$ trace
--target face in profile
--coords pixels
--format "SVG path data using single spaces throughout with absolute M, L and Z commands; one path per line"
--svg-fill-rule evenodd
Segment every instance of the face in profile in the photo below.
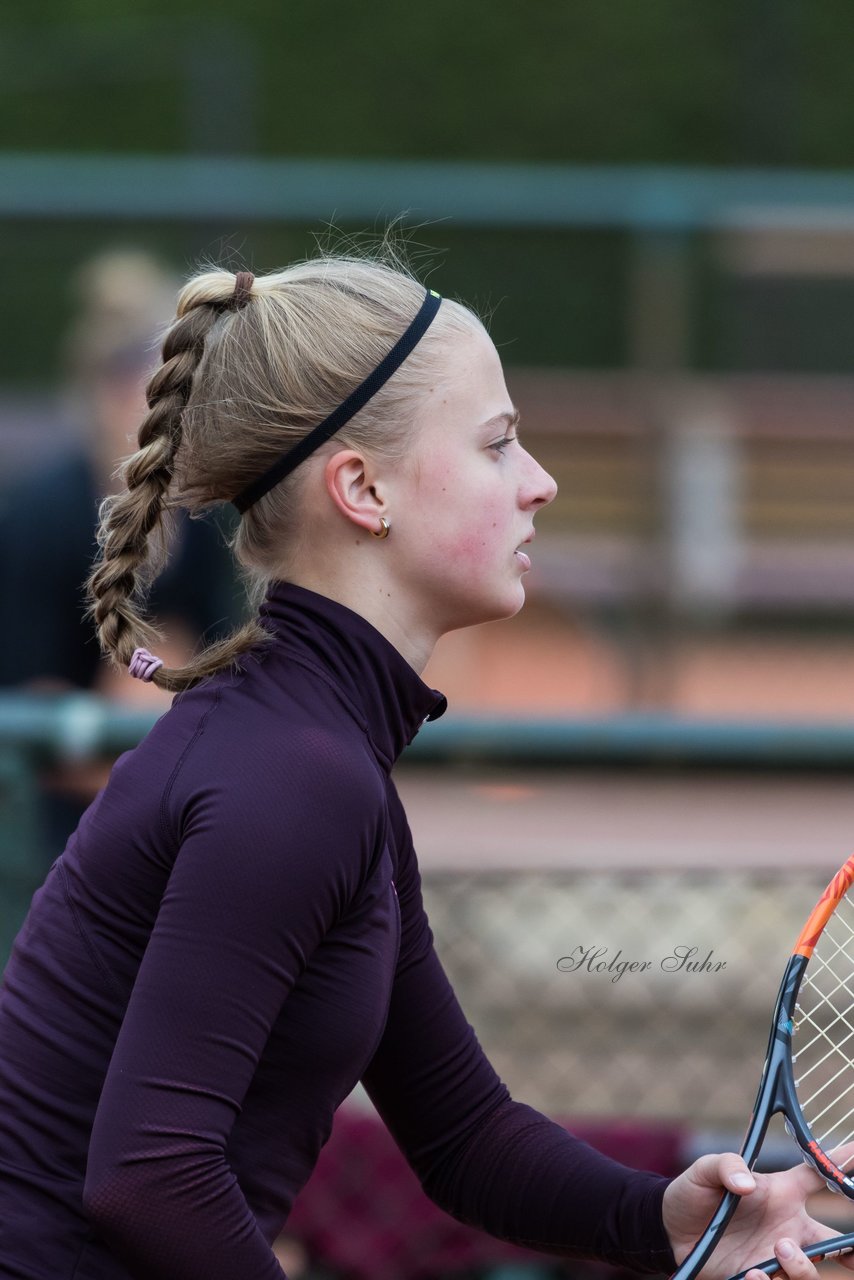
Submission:
M 523 577 L 529 567 L 527 553 L 536 554 L 530 545 L 522 546 L 533 532 L 534 517 L 557 493 L 555 481 L 524 448 L 519 439 L 516 411 L 508 393 L 498 352 L 485 330 L 477 330 L 447 353 L 442 370 L 420 410 L 415 425 L 413 449 L 390 506 L 394 522 L 396 572 L 404 577 L 407 594 L 416 598 L 421 624 L 438 636 L 446 631 L 514 615 L 525 601 Z

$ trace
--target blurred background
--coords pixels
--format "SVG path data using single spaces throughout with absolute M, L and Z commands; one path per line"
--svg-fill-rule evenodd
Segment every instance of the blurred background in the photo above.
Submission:
M 778 977 L 803 916 L 854 840 L 854 556 L 854 82 L 849 71 L 852 12 L 845 0 L 650 0 L 400 5 L 228 4 L 149 0 L 126 14 L 100 0 L 74 5 L 43 0 L 37 15 L 19 2 L 5 5 L 0 53 L 0 254 L 6 321 L 0 352 L 0 946 L 5 957 L 32 893 L 111 766 L 168 705 L 151 687 L 107 673 L 82 622 L 82 581 L 94 550 L 95 513 L 142 415 L 142 389 L 180 281 L 204 260 L 266 272 L 307 254 L 333 234 L 372 235 L 403 214 L 415 266 L 438 291 L 470 303 L 486 321 L 502 357 L 526 444 L 560 483 L 557 500 L 538 517 L 526 607 L 516 619 L 446 636 L 424 676 L 449 697 L 449 714 L 421 733 L 398 767 L 438 949 L 485 1049 L 515 1096 L 543 1109 L 628 1163 L 673 1173 L 701 1150 L 738 1145 L 754 1094 Z M 279 1245 L 288 1275 L 380 1278 L 567 1276 L 608 1270 L 522 1253 L 460 1226 L 430 1206 L 357 1089 Z M 228 516 L 178 526 L 172 560 L 151 598 L 176 654 L 231 627 L 246 608 L 224 547 Z M 559 962 L 593 949 L 652 965 L 621 977 Z M 697 969 L 661 967 L 678 947 L 692 950 Z

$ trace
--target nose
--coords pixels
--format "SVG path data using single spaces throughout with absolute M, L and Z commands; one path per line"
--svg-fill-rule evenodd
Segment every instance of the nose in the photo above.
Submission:
M 553 500 L 557 493 L 558 486 L 554 479 L 537 461 L 533 456 L 526 451 L 528 463 L 528 470 L 523 488 L 524 506 L 545 506 Z

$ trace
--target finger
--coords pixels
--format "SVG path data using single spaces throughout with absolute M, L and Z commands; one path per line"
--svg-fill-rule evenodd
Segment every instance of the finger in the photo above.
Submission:
M 821 1172 L 809 1159 L 805 1158 L 803 1163 L 800 1167 L 802 1184 L 808 1191 L 819 1190 L 830 1181 L 827 1175 Z M 831 1161 L 842 1171 L 850 1174 L 854 1163 L 854 1142 L 849 1142 L 827 1151 Z
M 775 1243 L 775 1254 L 783 1271 L 790 1280 L 816 1280 L 818 1273 L 817 1269 L 798 1246 L 791 1238 L 784 1237 Z
M 729 1190 L 741 1195 L 749 1194 L 757 1187 L 754 1177 L 743 1158 L 733 1153 L 726 1153 L 718 1157 L 718 1173 L 719 1181 Z
M 702 1156 L 696 1161 L 690 1171 L 694 1180 L 698 1185 L 716 1189 L 722 1186 L 739 1195 L 749 1194 L 755 1189 L 756 1181 L 742 1157 L 734 1153 L 724 1153 Z
M 823 1189 L 827 1186 L 827 1179 L 810 1163 L 803 1161 L 798 1165 L 793 1166 L 784 1173 L 796 1180 L 800 1189 L 805 1197 Z
M 848 1142 L 838 1147 L 831 1149 L 828 1154 L 835 1164 L 844 1171 L 849 1171 L 854 1160 L 854 1142 Z

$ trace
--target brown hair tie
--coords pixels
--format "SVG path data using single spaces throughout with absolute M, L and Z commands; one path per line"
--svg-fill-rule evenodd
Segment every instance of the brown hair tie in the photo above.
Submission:
M 250 293 L 255 278 L 253 273 L 248 271 L 241 271 L 236 273 L 234 293 L 230 303 L 231 308 L 235 310 L 240 310 L 247 304 L 250 299 Z

